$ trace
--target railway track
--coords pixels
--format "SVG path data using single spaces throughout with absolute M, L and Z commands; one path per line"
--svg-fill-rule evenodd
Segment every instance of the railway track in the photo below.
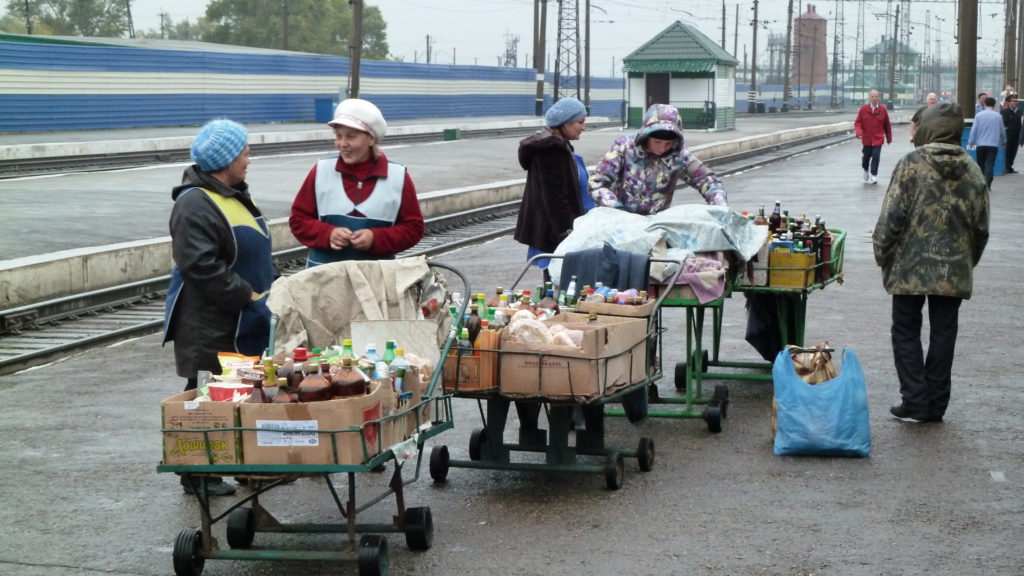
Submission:
M 188 149 L 168 149 L 114 154 L 100 154 L 57 157 L 0 160 L 0 179 L 74 172 L 98 171 L 160 164 L 188 162 L 190 158 Z M 328 139 L 258 144 L 251 144 L 251 154 L 265 156 L 306 152 L 334 152 L 333 147 Z M 526 136 L 536 131 L 538 127 L 523 127 L 479 130 L 460 130 L 460 139 Z M 412 143 L 442 141 L 443 132 L 431 132 L 419 134 L 399 135 L 387 138 L 387 144 Z M 592 129 L 621 126 L 617 121 L 589 124 Z
M 164 300 L 169 277 L 162 277 L 8 310 L 0 311 L 0 375 L 10 374 L 30 367 L 42 365 L 85 350 L 157 332 L 162 328 Z M 400 256 L 434 256 L 511 234 L 514 228 L 519 201 L 515 201 L 430 219 L 426 223 L 426 235 L 418 245 Z M 781 160 L 850 139 L 849 134 L 796 142 L 709 161 L 719 175 L 741 173 L 755 166 Z M 304 266 L 305 248 L 297 248 L 274 253 L 275 261 L 283 274 L 294 273 Z

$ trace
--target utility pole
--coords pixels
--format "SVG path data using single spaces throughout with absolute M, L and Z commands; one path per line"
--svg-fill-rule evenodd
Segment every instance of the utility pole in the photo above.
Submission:
M 753 35 L 751 61 L 751 77 L 750 88 L 748 92 L 748 113 L 752 114 L 756 112 L 756 105 L 755 103 L 757 91 L 756 81 L 757 65 L 757 36 L 759 24 L 758 19 L 758 10 L 759 0 L 753 0 L 753 6 L 754 18 L 752 23 L 753 27 Z
M 125 0 L 127 21 L 128 26 L 129 38 L 134 39 L 135 37 L 135 33 L 132 14 L 131 9 L 131 0 Z M 28 6 L 28 0 L 26 0 L 26 9 Z M 28 33 L 31 34 L 31 29 Z
M 792 41 L 793 0 L 788 0 L 786 32 L 786 43 L 784 55 L 784 69 L 783 74 L 784 78 L 783 89 L 783 101 L 781 109 L 786 113 L 789 109 L 789 103 L 791 87 L 790 70 L 791 63 Z
M 889 101 L 895 106 L 895 77 L 897 53 L 898 36 L 900 9 L 900 5 L 896 5 L 895 13 L 894 28 L 891 40 L 892 46 L 890 53 L 889 70 Z
M 958 14 L 958 35 L 959 41 L 957 71 L 957 91 L 956 100 L 961 107 L 966 118 L 969 114 L 973 117 L 976 87 L 977 44 L 978 12 L 978 0 L 960 0 Z
M 349 4 L 353 6 L 353 12 L 352 17 L 353 27 L 352 38 L 350 42 L 349 83 L 348 98 L 359 98 L 360 94 L 360 75 L 361 53 L 363 42 L 363 34 L 362 30 L 363 22 L 363 0 L 349 0 Z
M 33 34 L 33 29 L 31 17 L 31 8 L 29 0 L 24 0 L 25 9 L 26 27 L 28 36 Z
M 585 0 L 585 48 L 584 71 L 585 85 L 584 98 L 583 102 L 588 115 L 590 115 L 591 106 L 590 97 L 591 79 L 590 52 L 591 10 L 591 0 Z
M 1017 0 L 1006 0 L 1006 4 L 1005 9 L 1006 19 L 1004 39 L 1004 84 L 1011 84 L 1016 88 L 1017 83 L 1016 70 L 1016 46 L 1017 42 L 1016 31 L 1017 25 L 1016 21 L 1017 15 Z
M 1017 82 L 1024 80 L 1024 2 L 1017 1 L 1015 9 L 1017 29 L 1017 53 L 1016 62 L 1017 66 L 1015 70 L 1015 78 Z M 1019 85 L 1013 84 L 1016 89 L 1020 90 Z
M 832 76 L 830 108 L 835 108 L 839 106 L 838 95 L 839 80 L 841 61 L 840 57 L 841 35 L 841 28 L 843 21 L 843 2 L 837 2 L 838 11 L 833 28 L 834 41 L 833 46 Z
M 726 5 L 725 0 L 722 0 L 722 15 L 721 38 L 721 46 L 725 51 L 726 47 Z
M 534 67 L 536 74 L 535 116 L 543 116 L 543 111 L 545 80 L 546 24 L 547 0 L 535 0 L 534 9 Z
M 283 50 L 288 50 L 289 44 L 289 7 L 288 0 L 282 0 L 282 14 L 283 34 L 282 38 Z
M 734 15 L 734 40 L 732 54 L 734 58 L 738 56 L 738 26 L 739 20 L 738 18 L 739 4 L 736 4 Z
M 432 48 L 431 44 L 432 44 L 431 38 L 428 33 L 426 36 L 426 63 L 429 64 L 432 62 Z

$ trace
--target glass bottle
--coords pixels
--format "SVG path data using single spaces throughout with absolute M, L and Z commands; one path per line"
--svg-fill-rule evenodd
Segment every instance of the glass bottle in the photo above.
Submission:
M 779 230 L 782 225 L 782 218 L 781 201 L 777 199 L 772 214 L 769 216 L 768 221 L 769 231 L 773 233 L 777 230 Z
M 754 225 L 768 225 L 768 221 L 765 215 L 764 205 L 762 204 L 759 208 L 758 214 L 756 216 L 754 220 Z
M 248 401 L 252 403 L 266 403 L 270 402 L 270 398 L 267 396 L 263 387 L 263 380 L 259 378 L 242 378 L 242 384 L 251 384 L 253 387 Z
M 470 343 L 475 342 L 481 328 L 481 317 L 479 316 L 479 312 L 477 304 L 473 304 L 470 308 L 470 313 L 467 317 L 464 325 L 468 332 Z
M 560 309 L 558 303 L 555 298 L 553 293 L 553 289 L 549 289 L 542 300 L 538 305 L 538 308 L 543 311 L 547 316 L 549 318 L 553 317 L 559 313 Z
M 298 386 L 298 402 L 309 402 L 320 401 L 329 399 L 330 391 L 330 383 L 324 376 L 320 374 L 320 366 L 317 364 L 312 364 L 307 375 Z
M 575 306 L 577 298 L 577 275 L 572 275 L 569 283 L 567 287 L 565 292 L 566 294 L 565 298 L 567 306 Z
M 501 297 L 504 293 L 503 287 L 497 287 L 494 295 L 493 295 L 487 300 L 486 305 L 489 307 L 498 307 L 500 303 Z M 507 295 L 506 298 L 507 301 Z
M 473 355 L 474 349 L 471 341 L 470 341 L 468 329 L 464 327 L 462 329 L 458 343 L 458 354 L 461 356 L 469 356 Z

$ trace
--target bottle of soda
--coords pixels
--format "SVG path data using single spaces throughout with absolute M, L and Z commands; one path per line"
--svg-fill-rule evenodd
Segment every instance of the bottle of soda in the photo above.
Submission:
M 387 340 L 384 355 L 382 356 L 382 360 L 389 365 L 395 359 L 396 353 L 396 340 Z
M 472 356 L 474 352 L 473 344 L 470 339 L 468 329 L 464 327 L 462 329 L 458 343 L 458 354 L 461 356 Z
M 768 219 L 769 232 L 773 233 L 781 228 L 783 224 L 782 219 L 781 201 L 777 199 L 772 213 Z
M 242 378 L 242 384 L 251 384 L 253 387 L 248 401 L 251 403 L 269 403 L 270 399 L 266 394 L 263 387 L 264 381 L 259 378 Z
M 572 275 L 569 283 L 565 291 L 565 297 L 566 305 L 571 306 L 575 306 L 577 298 L 577 279 L 576 275 Z
M 405 390 L 405 380 L 407 371 L 411 367 L 404 355 L 404 349 L 397 348 L 395 358 L 390 365 L 390 373 L 395 393 L 402 394 Z
M 501 297 L 504 293 L 503 287 L 497 287 L 494 295 L 493 295 L 487 300 L 486 305 L 489 307 L 498 307 L 500 303 Z

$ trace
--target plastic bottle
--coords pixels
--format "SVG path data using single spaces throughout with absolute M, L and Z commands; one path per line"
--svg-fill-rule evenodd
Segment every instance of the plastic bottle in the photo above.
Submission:
M 382 360 L 389 365 L 394 359 L 396 355 L 396 340 L 387 340 L 385 350 Z
M 355 396 L 365 394 L 366 390 L 366 376 L 356 367 L 352 358 L 348 357 L 342 359 L 341 366 L 332 367 L 331 372 L 331 395 L 333 398 Z
M 470 341 L 468 329 L 464 327 L 462 329 L 458 343 L 458 354 L 461 356 L 470 356 L 474 354 L 474 349 L 471 341 Z
M 781 201 L 777 199 L 772 213 L 769 217 L 768 220 L 769 231 L 773 233 L 782 227 L 782 218 Z
M 404 355 L 404 349 L 398 348 L 396 351 L 396 355 L 389 368 L 394 390 L 397 393 L 402 394 L 405 390 L 405 380 L 407 371 L 411 366 L 406 359 Z
M 250 384 L 253 386 L 248 402 L 253 403 L 266 403 L 270 402 L 270 398 L 267 396 L 263 387 L 263 380 L 258 378 L 242 378 L 242 382 L 245 384 Z
M 553 317 L 559 313 L 560 309 L 558 303 L 555 298 L 553 293 L 553 289 L 549 289 L 539 304 L 538 309 L 543 311 L 547 316 L 549 318 Z
M 364 354 L 364 358 L 365 358 L 374 364 L 378 361 L 382 361 L 382 357 L 377 352 L 375 343 L 368 343 Z
M 303 379 L 298 388 L 298 398 L 299 402 L 310 402 L 326 400 L 330 398 L 330 382 L 324 376 L 320 374 L 319 365 L 313 364 L 310 368 L 309 374 Z
M 491 307 L 498 307 L 500 303 L 501 297 L 504 293 L 504 289 L 500 286 L 496 288 L 495 294 L 490 297 L 486 302 L 486 306 Z
M 345 357 L 352 358 L 356 358 L 355 353 L 353 347 L 353 343 L 351 339 L 347 338 L 343 340 L 342 351 L 341 355 L 343 360 Z

